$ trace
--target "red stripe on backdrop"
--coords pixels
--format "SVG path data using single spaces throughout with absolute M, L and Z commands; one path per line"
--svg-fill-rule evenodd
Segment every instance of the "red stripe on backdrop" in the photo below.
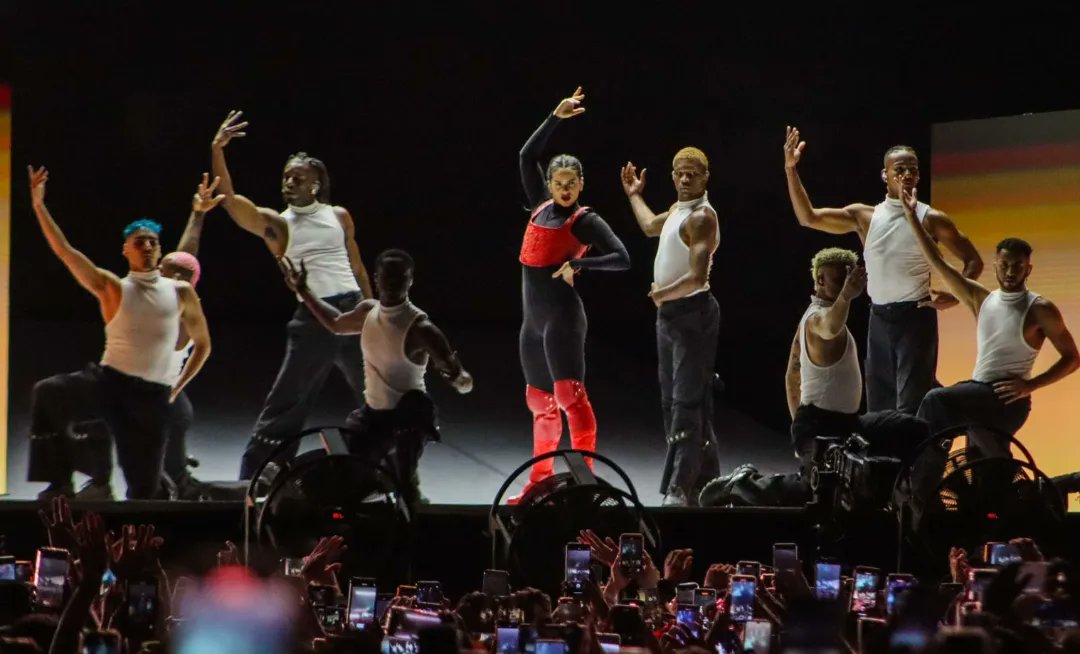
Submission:
M 11 106 L 11 87 L 6 84 L 0 84 L 0 109 L 9 109 Z
M 1080 165 L 1080 142 L 969 151 L 936 153 L 932 157 L 933 176 L 967 175 L 1014 170 L 1038 168 L 1051 168 L 1073 165 Z

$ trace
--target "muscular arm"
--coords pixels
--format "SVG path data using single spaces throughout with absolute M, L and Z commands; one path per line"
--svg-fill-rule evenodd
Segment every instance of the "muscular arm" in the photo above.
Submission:
M 374 297 L 368 273 L 361 257 L 355 236 L 355 227 L 353 219 L 347 210 L 342 207 L 334 207 L 335 214 L 341 223 L 345 234 L 345 243 L 351 265 L 355 278 L 363 293 L 364 297 L 369 299 Z
M 452 380 L 459 378 L 465 370 L 444 333 L 433 323 L 425 317 L 417 320 L 410 329 L 410 340 L 414 340 L 419 349 L 428 355 L 434 367 L 445 379 Z
M 519 152 L 519 167 L 522 185 L 530 208 L 534 208 L 549 197 L 546 178 L 541 160 L 542 155 L 547 142 L 561 120 L 553 114 L 549 114 L 545 120 L 530 137 Z
M 812 204 L 798 174 L 797 167 L 785 167 L 789 197 L 797 219 L 800 225 L 828 233 L 841 234 L 856 232 L 862 236 L 862 229 L 860 225 L 859 214 L 872 209 L 866 205 L 856 204 L 849 205 L 843 208 L 815 208 Z
M 226 196 L 223 204 L 228 214 L 237 225 L 249 232 L 263 239 L 272 254 L 277 257 L 284 256 L 288 242 L 288 227 L 284 219 L 273 209 L 256 206 L 250 199 L 235 193 L 226 163 L 223 146 L 213 145 L 212 150 L 212 166 L 213 174 L 221 179 L 219 190 Z
M 805 323 L 813 334 L 826 341 L 830 341 L 845 333 L 851 300 L 842 294 L 830 306 L 810 317 Z
M 1051 301 L 1039 297 L 1032 305 L 1030 309 L 1040 329 L 1061 356 L 1048 370 L 1028 380 L 1033 390 L 1053 384 L 1076 371 L 1080 364 L 1080 355 L 1072 335 L 1065 323 L 1059 309 Z
M 106 305 L 119 298 L 120 289 L 118 278 L 109 271 L 98 268 L 89 258 L 70 244 L 61 230 L 52 217 L 44 202 L 35 201 L 33 205 L 40 227 L 53 253 L 61 260 L 78 282 L 82 286 L 96 297 L 102 305 L 103 314 L 110 314 Z
M 969 279 L 977 279 L 983 270 L 983 262 L 975 247 L 968 237 L 960 231 L 949 217 L 942 212 L 931 209 L 927 214 L 924 220 L 925 228 L 935 241 L 943 245 L 963 262 L 963 276 Z
M 606 222 L 597 214 L 589 212 L 572 225 L 572 232 L 577 239 L 583 243 L 591 246 L 601 253 L 597 256 L 589 256 L 571 260 L 570 263 L 575 270 L 593 270 L 616 271 L 626 270 L 630 268 L 630 258 L 625 246 Z
M 197 257 L 199 251 L 201 235 L 203 228 L 205 212 L 193 210 L 190 214 L 184 231 L 177 246 L 176 251 L 185 252 Z
M 183 389 L 199 372 L 210 355 L 211 349 L 211 340 L 207 322 L 198 296 L 193 288 L 188 283 L 178 283 L 177 290 L 181 308 L 180 321 L 193 343 L 193 348 L 171 393 L 171 398 L 175 398 Z
M 983 301 L 990 292 L 978 282 L 967 278 L 947 263 L 938 248 L 916 216 L 915 211 L 905 202 L 905 215 L 910 227 L 913 231 L 920 249 L 927 260 L 938 276 L 942 279 L 949 290 L 957 299 L 968 307 L 976 317 Z
M 669 215 L 670 211 L 666 211 L 660 214 L 654 214 L 648 206 L 640 194 L 635 193 L 629 197 L 629 199 L 634 216 L 643 232 L 648 237 L 658 237 L 662 231 L 663 225 Z
M 800 404 L 801 398 L 801 363 L 800 359 L 801 347 L 799 340 L 799 334 L 797 329 L 791 345 L 785 378 L 787 400 L 790 416 L 794 420 L 795 414 Z
M 367 316 L 370 311 L 375 305 L 375 301 L 371 299 L 365 299 L 348 312 L 342 312 L 311 293 L 310 289 L 305 286 L 298 291 L 306 306 L 325 328 L 336 334 L 343 335 L 355 335 L 361 333 Z
M 663 302 L 680 298 L 705 287 L 708 281 L 709 264 L 714 250 L 718 244 L 720 236 L 716 217 L 706 208 L 700 207 L 693 211 L 686 221 L 683 228 L 689 250 L 689 271 L 667 286 L 655 289 L 650 294 L 654 301 Z

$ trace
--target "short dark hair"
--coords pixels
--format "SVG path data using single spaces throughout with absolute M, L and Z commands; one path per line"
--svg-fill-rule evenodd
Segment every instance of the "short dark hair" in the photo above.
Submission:
M 312 168 L 316 173 L 318 180 L 318 189 L 316 193 L 316 199 L 320 202 L 325 203 L 329 203 L 330 199 L 330 180 L 326 166 L 320 159 L 310 156 L 305 152 L 301 151 L 291 155 L 286 162 L 286 167 L 294 161 Z
M 997 244 L 995 252 L 1003 250 L 1030 258 L 1033 250 L 1030 244 L 1026 241 L 1022 239 L 1014 237 L 1010 237 L 1004 239 Z
M 579 159 L 573 155 L 565 154 L 561 154 L 552 158 L 548 164 L 546 176 L 549 182 L 553 174 L 556 170 L 563 169 L 570 169 L 575 171 L 579 177 L 583 178 L 583 167 Z
M 893 154 L 899 152 L 909 152 L 916 157 L 918 156 L 916 150 L 911 146 L 900 144 L 891 147 L 884 153 L 883 161 L 887 163 L 889 157 Z
M 415 268 L 415 263 L 412 257 L 406 251 L 399 249 L 388 249 L 379 254 L 375 261 L 376 270 L 388 264 L 400 266 L 403 272 L 413 272 Z

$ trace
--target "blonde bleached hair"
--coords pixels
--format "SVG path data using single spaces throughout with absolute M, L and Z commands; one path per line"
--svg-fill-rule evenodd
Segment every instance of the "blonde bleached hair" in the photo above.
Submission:
M 686 158 L 696 160 L 703 164 L 707 171 L 709 168 L 708 158 L 703 151 L 695 147 L 689 146 L 691 147 L 685 147 L 678 151 L 674 157 L 672 163 L 673 167 L 678 160 Z
M 844 267 L 855 267 L 858 263 L 858 257 L 856 253 L 850 250 L 840 248 L 832 247 L 821 250 L 813 256 L 811 267 L 812 279 L 816 281 L 818 279 L 821 268 L 828 265 L 838 265 Z

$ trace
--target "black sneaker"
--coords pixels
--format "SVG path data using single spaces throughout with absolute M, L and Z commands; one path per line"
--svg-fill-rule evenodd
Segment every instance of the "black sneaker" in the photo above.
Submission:
M 76 493 L 73 499 L 77 501 L 115 501 L 110 481 L 99 482 L 95 480 L 90 480 Z
M 69 482 L 65 483 L 52 483 L 44 490 L 38 494 L 38 500 L 45 501 L 50 501 L 57 497 L 64 497 L 70 499 L 75 495 L 72 483 Z

